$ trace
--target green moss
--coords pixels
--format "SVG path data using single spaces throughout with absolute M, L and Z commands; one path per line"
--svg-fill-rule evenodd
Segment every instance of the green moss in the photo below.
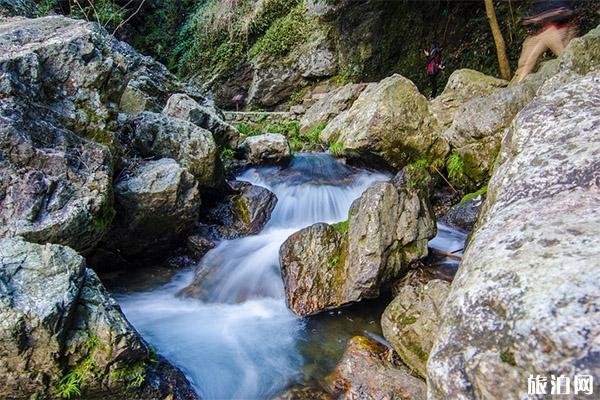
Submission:
M 338 255 L 334 255 L 328 262 L 329 269 L 330 268 L 335 268 L 339 265 L 340 261 L 340 256 Z
M 319 138 L 321 133 L 325 128 L 328 124 L 326 122 L 322 122 L 317 125 L 305 134 L 302 136 L 305 136 L 309 141 L 310 142 L 316 144 L 320 142 Z
M 250 58 L 255 58 L 259 56 L 282 57 L 288 54 L 292 48 L 306 40 L 311 30 L 310 24 L 305 15 L 305 7 L 303 3 L 295 7 L 284 17 L 277 19 L 269 28 L 265 33 L 252 47 L 249 51 Z
M 408 316 L 406 315 L 400 320 L 400 324 L 405 326 L 408 325 L 414 324 L 417 320 L 416 317 L 412 316 Z
M 500 357 L 501 361 L 508 364 L 512 366 L 516 366 L 516 363 L 514 355 L 511 351 L 507 350 L 500 352 Z
M 54 387 L 55 395 L 60 398 L 69 399 L 74 396 L 80 396 L 82 387 L 88 379 L 93 377 L 99 372 L 97 367 L 94 362 L 93 357 L 100 343 L 97 337 L 93 333 L 88 333 L 88 338 L 85 344 L 85 347 L 87 352 L 86 356 L 73 367 L 63 374 L 63 376 Z
M 115 379 L 124 383 L 128 389 L 133 389 L 141 387 L 145 380 L 146 371 L 147 367 L 145 361 L 140 361 L 132 364 L 128 364 L 113 370 L 110 375 Z
M 262 134 L 262 131 L 259 125 L 249 125 L 245 123 L 241 123 L 236 126 L 236 127 L 239 133 L 242 135 L 247 137 Z
M 249 211 L 247 202 L 243 196 L 239 195 L 233 198 L 236 214 L 240 217 L 244 224 L 249 225 L 251 221 L 250 211 Z
M 341 234 L 344 235 L 348 233 L 349 227 L 349 220 L 347 220 L 333 224 L 332 225 L 333 228 Z
M 476 191 L 471 193 L 466 194 L 461 200 L 459 204 L 464 204 L 471 200 L 483 195 L 487 193 L 488 188 L 487 184 Z
M 344 146 L 343 144 L 339 142 L 335 142 L 330 145 L 328 151 L 329 149 L 330 154 L 331 154 L 336 157 L 339 157 L 343 156 L 344 152 Z
M 446 165 L 448 176 L 451 181 L 458 182 L 464 178 L 464 160 L 457 151 L 453 151 L 446 161 Z
M 100 210 L 96 215 L 93 220 L 93 224 L 96 230 L 100 231 L 104 231 L 109 227 L 113 220 L 116 214 L 116 211 L 113 206 L 112 201 L 112 196 L 107 196 L 107 200 L 102 204 Z
M 222 149 L 220 153 L 220 158 L 223 160 L 231 160 L 235 158 L 235 152 L 233 149 L 226 147 Z

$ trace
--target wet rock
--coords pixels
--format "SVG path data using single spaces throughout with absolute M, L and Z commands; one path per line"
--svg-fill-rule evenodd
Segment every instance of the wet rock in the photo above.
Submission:
M 400 356 L 403 362 L 422 377 L 426 377 L 426 363 L 437 334 L 444 303 L 449 292 L 450 284 L 442 280 L 434 279 L 424 283 L 415 280 L 405 284 L 397 289 L 396 296 L 383 313 L 381 321 L 384 336 Z
M 35 113 L 40 119 L 32 118 L 29 107 L 5 97 L 0 102 L 0 237 L 22 236 L 31 241 L 41 243 L 50 242 L 68 245 L 80 251 L 87 253 L 96 246 L 108 228 L 114 213 L 112 206 L 112 165 L 110 153 L 107 147 L 81 138 L 71 131 L 64 128 L 53 118 L 43 119 L 43 112 Z
M 393 353 L 385 346 L 371 339 L 361 336 L 356 336 L 349 340 L 345 353 L 329 379 L 331 383 L 328 390 L 338 399 L 363 399 L 367 400 L 384 399 L 415 400 L 425 400 L 427 396 L 426 385 L 424 381 L 411 374 L 410 370 L 393 359 Z
M 481 97 L 489 95 L 495 91 L 508 85 L 508 81 L 489 76 L 477 71 L 468 69 L 460 69 L 453 72 L 448 79 L 446 86 L 442 94 L 430 102 L 432 112 L 437 119 L 440 125 L 440 129 L 447 129 L 453 122 L 454 116 L 461 106 L 471 99 L 477 97 Z
M 299 87 L 303 79 L 300 71 L 292 66 L 284 65 L 273 65 L 268 67 L 254 67 L 253 73 L 252 82 L 248 90 L 248 104 L 254 104 L 262 106 L 270 107 L 274 106 L 293 94 L 294 88 Z
M 252 164 L 278 164 L 286 162 L 291 158 L 291 152 L 289 144 L 285 136 L 280 134 L 268 133 L 260 135 L 247 137 L 241 145 L 245 152 L 247 161 Z
M 270 191 L 263 187 L 240 181 L 232 181 L 228 183 L 232 189 L 238 192 L 238 194 L 227 196 L 226 199 L 210 210 L 205 218 L 207 222 L 213 224 L 218 238 L 230 239 L 259 233 L 270 218 L 272 212 L 277 202 L 277 197 Z
M 366 88 L 367 84 L 349 84 L 328 93 L 311 106 L 304 114 L 300 122 L 302 132 L 307 132 L 319 125 L 327 123 L 343 111 L 347 110 L 353 103 L 363 90 Z
M 538 97 L 518 114 L 506 135 L 488 190 L 487 198 L 446 303 L 441 327 L 427 366 L 430 398 L 520 398 L 525 394 L 528 374 L 548 376 L 600 375 L 598 360 L 600 330 L 599 293 L 600 270 L 598 266 L 600 243 L 600 203 L 598 197 L 598 158 L 594 156 L 600 151 L 599 73 L 591 73 L 555 91 Z
M 184 120 L 150 112 L 142 112 L 129 122 L 124 129 L 131 138 L 134 148 L 138 150 L 142 157 L 165 157 L 174 159 L 194 176 L 202 187 L 217 188 L 223 184 L 223 170 L 219 159 L 217 146 L 210 132 Z
M 468 200 L 463 203 L 460 203 L 450 208 L 447 213 L 443 216 L 442 221 L 450 225 L 467 231 L 471 231 L 475 225 L 482 206 L 485 199 L 485 195 L 481 195 Z
M 215 243 L 209 239 L 200 235 L 193 235 L 187 238 L 187 247 L 190 252 L 194 258 L 199 259 L 203 257 L 206 253 L 215 247 Z
M 2 398 L 25 399 L 33 396 L 52 397 L 61 393 L 77 394 L 73 388 L 80 390 L 83 396 L 89 399 L 114 398 L 119 393 L 128 392 L 130 398 L 148 398 L 140 393 L 150 390 L 150 386 L 163 386 L 156 392 L 162 398 L 170 395 L 182 399 L 195 399 L 181 372 L 170 366 L 170 379 L 161 373 L 149 372 L 158 370 L 147 346 L 127 321 L 116 302 L 110 298 L 93 271 L 86 269 L 84 259 L 70 248 L 58 245 L 39 245 L 26 242 L 18 237 L 0 240 L 0 316 L 3 322 L 0 332 L 0 359 L 0 376 L 5 383 L 0 389 Z M 176 391 L 166 386 L 175 378 L 182 386 Z M 187 391 L 189 396 L 173 395 Z M 68 381 L 68 376 L 81 378 Z M 163 368 L 168 368 L 162 360 Z
M 239 134 L 236 128 L 224 121 L 224 115 L 213 107 L 202 105 L 188 95 L 179 93 L 171 96 L 168 101 L 163 111 L 163 114 L 191 122 L 200 127 L 212 132 L 214 137 L 218 144 L 227 146 L 231 148 L 236 148 L 239 143 Z
M 285 289 L 287 306 L 296 314 L 302 316 L 312 314 L 356 300 L 345 296 L 345 280 L 347 275 L 346 266 L 347 240 L 333 227 L 327 224 L 320 223 L 311 226 L 291 235 L 280 248 L 280 262 Z
M 351 206 L 348 222 L 333 226 L 317 224 L 302 230 L 289 237 L 280 249 L 280 261 L 288 306 L 296 315 L 308 315 L 363 299 L 378 297 L 381 289 L 402 273 L 410 262 L 427 255 L 427 241 L 436 234 L 435 224 L 429 204 L 419 191 L 407 186 L 397 187 L 391 183 L 385 182 L 375 184 L 365 191 Z
M 448 151 L 448 146 L 444 138 L 438 135 L 437 120 L 432 116 L 428 101 L 418 91 L 415 85 L 409 80 L 396 74 L 364 90 L 350 108 L 333 119 L 321 133 L 320 139 L 327 144 L 339 143 L 343 146 L 345 155 L 370 160 L 382 160 L 387 166 L 398 169 L 413 161 L 426 156 L 433 158 L 443 157 Z
M 311 387 L 294 387 L 289 389 L 277 396 L 271 400 L 333 400 L 333 398 L 326 392 L 320 389 Z
M 197 182 L 191 174 L 171 159 L 160 159 L 162 160 L 145 162 L 115 183 L 115 200 L 117 213 L 114 225 L 105 242 L 111 248 L 118 249 L 121 254 L 127 257 L 142 255 L 147 256 L 163 252 L 169 248 L 192 228 L 196 219 L 200 203 L 200 195 Z

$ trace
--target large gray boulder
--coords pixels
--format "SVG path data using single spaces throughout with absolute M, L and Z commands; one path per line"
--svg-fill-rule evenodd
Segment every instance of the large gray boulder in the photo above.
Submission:
M 181 239 L 193 226 L 198 216 L 198 212 L 201 201 L 196 179 L 184 168 L 180 166 L 172 159 L 145 162 L 136 169 L 125 174 L 115 185 L 115 197 L 116 215 L 114 225 L 106 239 L 106 243 L 112 248 L 118 249 L 122 255 L 131 257 L 139 255 L 150 256 L 168 250 L 177 240 Z
M 42 111 L 36 112 L 40 120 L 30 117 L 28 108 L 9 98 L 0 99 L 0 237 L 20 235 L 31 241 L 41 243 L 50 242 L 68 245 L 82 252 L 89 252 L 100 240 L 111 222 L 114 212 L 112 206 L 112 169 L 111 156 L 107 147 L 81 138 L 71 131 L 62 127 L 60 123 L 50 116 L 44 119 Z
M 305 133 L 322 124 L 326 124 L 342 112 L 350 108 L 353 103 L 360 94 L 368 85 L 367 84 L 348 84 L 330 92 L 313 104 L 304 114 L 300 122 L 301 128 L 301 132 Z
M 288 307 L 298 315 L 309 315 L 363 299 L 378 297 L 382 288 L 401 275 L 410 262 L 427 255 L 427 241 L 435 235 L 436 230 L 432 212 L 426 198 L 418 191 L 406 185 L 398 187 L 390 182 L 374 184 L 358 199 L 352 204 L 348 221 L 336 226 L 317 224 L 302 230 L 289 237 L 280 248 L 280 260 Z
M 442 94 L 431 101 L 430 105 L 432 113 L 437 119 L 442 130 L 446 129 L 452 124 L 455 115 L 462 105 L 474 98 L 487 96 L 495 91 L 508 85 L 508 81 L 489 76 L 477 71 L 469 69 L 460 69 L 452 72 Z
M 395 298 L 386 308 L 381 318 L 381 324 L 384 336 L 401 358 L 404 363 L 421 376 L 426 378 L 426 365 L 429 353 L 437 337 L 437 331 L 440 323 L 443 306 L 449 291 L 450 286 L 448 282 L 436 279 L 423 283 L 415 279 L 397 289 Z
M 349 340 L 344 354 L 335 369 L 329 377 L 328 389 L 336 399 L 348 400 L 357 399 L 372 400 L 387 399 L 410 400 L 424 400 L 428 397 L 425 382 L 412 374 L 410 370 L 400 362 L 394 359 L 394 355 L 389 348 L 374 340 L 363 336 L 355 336 Z
M 251 136 L 245 139 L 241 146 L 242 149 L 244 149 L 246 158 L 249 163 L 257 165 L 264 164 L 280 164 L 289 161 L 291 157 L 291 150 L 288 142 L 285 136 L 281 134 L 271 133 L 266 133 L 261 135 Z
M 218 144 L 227 146 L 231 148 L 236 148 L 240 142 L 239 133 L 236 128 L 224 121 L 224 117 L 222 113 L 215 108 L 207 105 L 202 105 L 187 94 L 179 93 L 171 96 L 163 110 L 163 114 L 191 122 L 213 133 L 213 135 Z
M 519 113 L 507 132 L 488 191 L 488 196 L 445 305 L 442 325 L 427 365 L 430 399 L 460 398 L 464 399 L 487 398 L 520 399 L 527 395 L 527 376 L 549 376 L 600 375 L 599 353 L 600 313 L 597 306 L 600 302 L 600 200 L 598 196 L 600 137 L 600 73 L 592 73 L 573 81 L 560 89 L 538 97 Z M 600 389 L 595 381 L 594 393 Z
M 423 157 L 436 158 L 444 157 L 448 150 L 448 146 L 444 138 L 438 135 L 437 119 L 433 117 L 427 99 L 419 93 L 415 85 L 409 80 L 396 74 L 364 90 L 349 109 L 335 117 L 320 134 L 320 139 L 327 144 L 339 143 L 347 156 L 369 159 L 380 160 L 394 169 L 399 169 L 411 162 Z
M 125 129 L 130 136 L 134 147 L 142 157 L 150 157 L 155 156 L 175 159 L 180 165 L 188 170 L 197 180 L 202 187 L 209 188 L 219 188 L 224 182 L 222 165 L 219 158 L 218 149 L 212 134 L 208 131 L 190 122 L 180 119 L 161 114 L 149 112 L 144 112 L 139 114 L 128 123 Z
M 19 238 L 0 239 L 0 368 L 0 378 L 4 383 L 0 388 L 1 398 L 16 399 L 70 397 L 80 393 L 87 399 L 120 398 L 125 392 L 130 399 L 162 399 L 166 396 L 179 399 L 196 399 L 181 372 L 152 355 L 147 346 L 125 318 L 116 302 L 110 298 L 93 271 L 86 269 L 84 259 L 70 248 L 58 245 L 41 245 L 29 243 Z M 177 382 L 178 388 L 168 387 Z

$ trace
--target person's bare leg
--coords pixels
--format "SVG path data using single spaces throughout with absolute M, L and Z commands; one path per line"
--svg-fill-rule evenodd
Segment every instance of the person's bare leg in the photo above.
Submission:
M 542 40 L 549 49 L 553 52 L 555 56 L 559 57 L 562 53 L 564 51 L 566 38 L 568 33 L 568 27 L 565 27 L 558 29 L 555 27 L 551 27 L 547 29 L 543 32 Z
M 534 68 L 538 59 L 547 48 L 541 37 L 545 32 L 543 32 L 537 35 L 528 37 L 524 42 L 517 70 L 515 73 L 514 81 L 517 83 L 521 82 Z

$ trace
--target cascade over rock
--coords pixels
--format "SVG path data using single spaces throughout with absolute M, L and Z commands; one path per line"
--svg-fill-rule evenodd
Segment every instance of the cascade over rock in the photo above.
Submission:
M 115 301 L 111 299 L 92 270 L 86 269 L 84 259 L 70 248 L 58 245 L 40 245 L 27 242 L 19 238 L 0 238 L 0 316 L 3 328 L 0 332 L 0 377 L 4 383 L 0 389 L 1 398 L 28 399 L 33 396 L 54 397 L 57 390 L 63 392 L 73 386 L 63 377 L 77 370 L 83 377 L 74 383 L 87 399 L 107 399 L 128 391 L 131 399 L 162 399 L 168 396 L 174 399 L 197 399 L 181 372 L 152 356 L 146 344 L 126 320 Z
M 288 306 L 296 315 L 308 315 L 363 299 L 378 297 L 381 288 L 399 276 L 409 263 L 427 254 L 427 241 L 435 235 L 436 230 L 432 212 L 428 201 L 422 193 L 406 184 L 396 186 L 388 181 L 370 186 L 351 206 L 348 221 L 335 227 L 325 224 L 316 224 L 295 233 L 286 240 L 280 250 L 280 261 Z
M 444 157 L 448 150 L 447 141 L 438 135 L 438 122 L 432 115 L 427 99 L 419 93 L 415 85 L 409 80 L 396 74 L 374 85 L 369 85 L 359 96 L 349 109 L 336 116 L 320 134 L 320 139 L 327 144 L 338 143 L 342 145 L 346 156 L 382 161 L 391 168 L 400 169 L 409 163 L 423 157 L 436 158 Z
M 427 366 L 430 399 L 460 398 L 471 399 L 483 397 L 513 399 L 521 398 L 527 394 L 527 378 L 530 374 L 548 376 L 600 375 L 598 359 L 600 330 L 599 294 L 600 202 L 598 195 L 600 138 L 600 73 L 596 72 L 575 79 L 560 89 L 538 96 L 518 114 L 506 134 L 483 208 L 446 302 L 440 329 Z M 595 381 L 594 392 L 600 388 Z

